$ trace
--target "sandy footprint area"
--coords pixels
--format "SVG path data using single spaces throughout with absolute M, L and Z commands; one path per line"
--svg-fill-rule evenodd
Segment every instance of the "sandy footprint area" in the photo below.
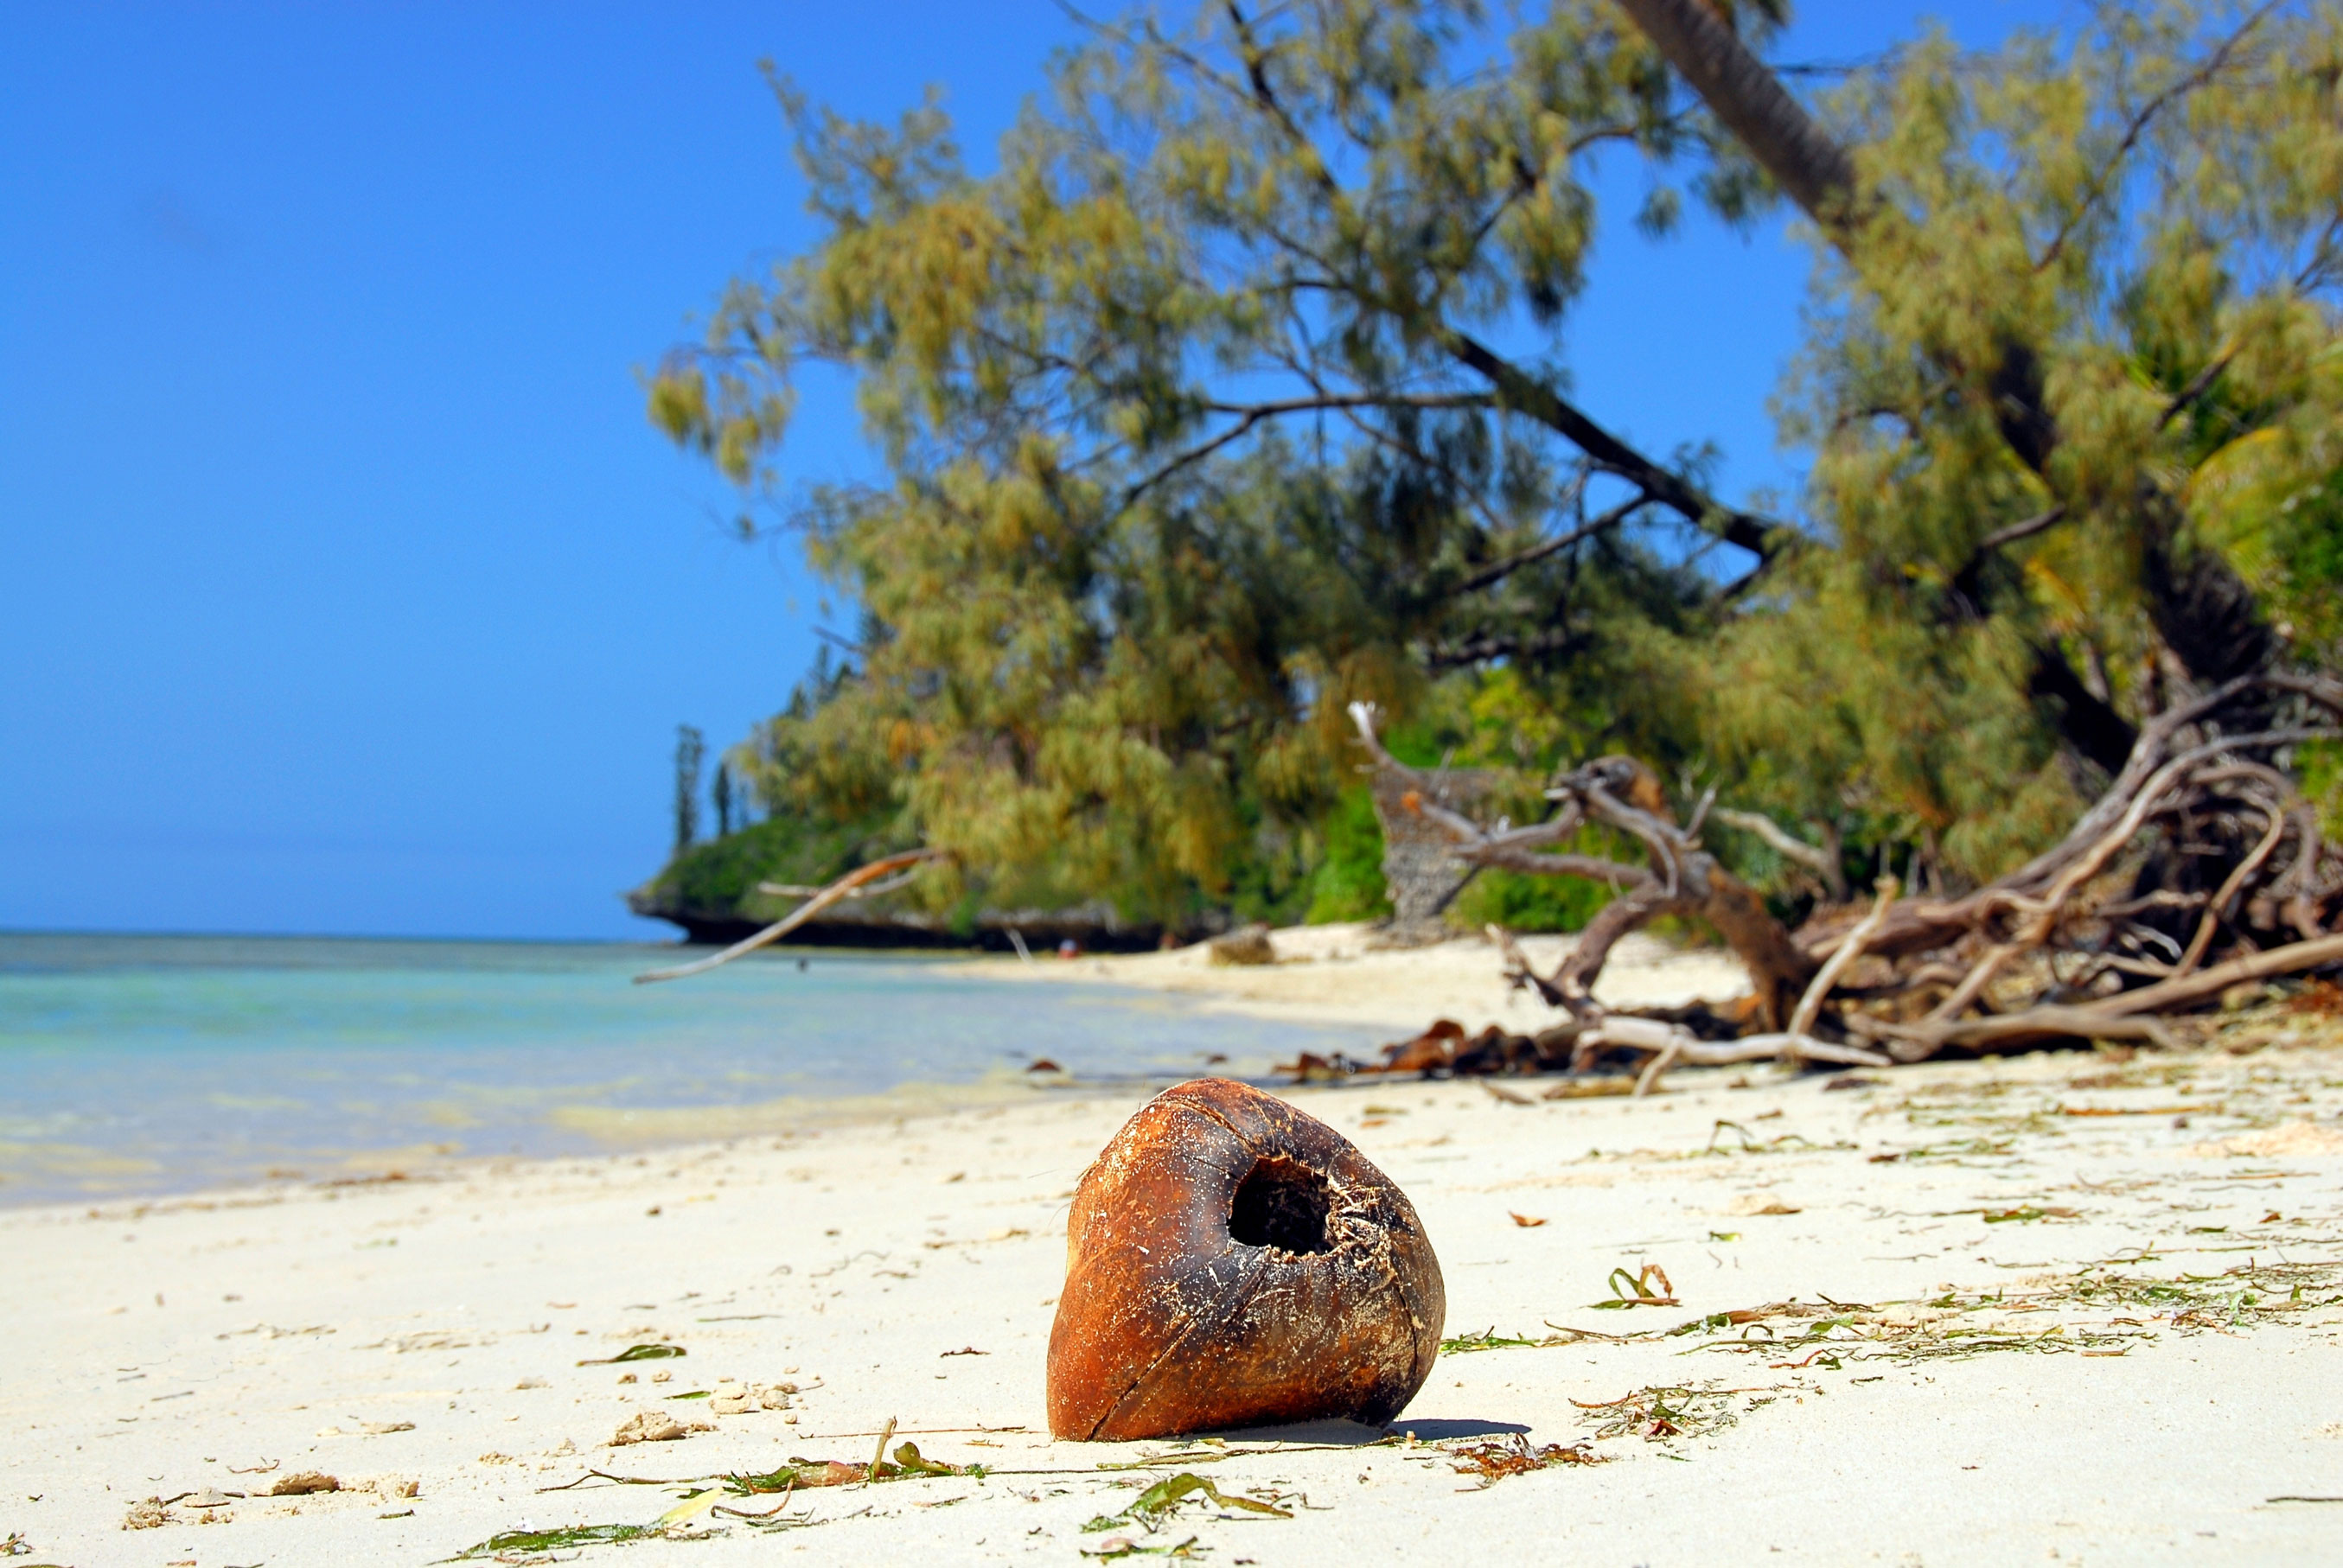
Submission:
M 1083 1562 L 1182 1554 L 1228 1564 L 1450 1561 L 1893 1563 L 2314 1562 L 2343 1553 L 2343 1051 L 2286 1034 L 2250 1055 L 2052 1055 L 1828 1078 L 1681 1072 L 1654 1099 L 1542 1098 L 1551 1081 L 1391 1082 L 1292 1091 L 1405 1187 L 1433 1235 L 1447 1282 L 1449 1344 L 1427 1386 L 1388 1432 L 1338 1425 L 1130 1446 L 1051 1443 L 1042 1425 L 1043 1368 L 1071 1189 L 1135 1098 L 1039 1088 L 1028 1102 L 606 1159 L 462 1166 L 425 1178 L 0 1213 L 0 1302 L 11 1335 L 0 1402 L 0 1533 L 15 1563 L 102 1565 L 601 1561 L 616 1563 Z M 889 1462 L 914 1442 L 922 1466 L 866 1476 L 890 1423 Z M 271 1493 L 296 1476 L 331 1477 L 339 1490 Z

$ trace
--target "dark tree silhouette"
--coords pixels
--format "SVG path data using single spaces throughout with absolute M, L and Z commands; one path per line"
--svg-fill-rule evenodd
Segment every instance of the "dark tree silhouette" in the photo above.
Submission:
M 675 763 L 674 819 L 676 852 L 680 853 L 690 847 L 699 838 L 698 799 L 700 770 L 705 749 L 703 733 L 692 725 L 679 725 Z

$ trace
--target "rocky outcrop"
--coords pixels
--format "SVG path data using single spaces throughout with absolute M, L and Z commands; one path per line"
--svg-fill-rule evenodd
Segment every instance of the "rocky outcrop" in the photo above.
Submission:
M 1052 910 L 980 910 L 968 927 L 920 910 L 891 906 L 885 899 L 841 904 L 789 934 L 790 945 L 1013 950 L 1012 930 L 1037 957 L 1046 957 L 1067 939 L 1086 950 L 1149 951 L 1160 946 L 1168 928 L 1158 922 L 1124 923 L 1109 905 L 1095 904 Z M 632 913 L 677 925 L 689 944 L 728 945 L 753 934 L 788 910 L 787 902 L 772 915 L 749 915 L 734 909 L 696 908 L 663 900 L 654 884 L 628 893 L 625 900 Z M 1190 933 L 1172 931 L 1175 940 L 1187 940 Z

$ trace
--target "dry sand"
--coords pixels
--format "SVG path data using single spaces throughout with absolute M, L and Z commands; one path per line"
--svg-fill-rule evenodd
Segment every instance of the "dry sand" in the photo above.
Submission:
M 1528 992 L 1503 985 L 1502 958 L 1494 947 L 1476 936 L 1407 950 L 1375 950 L 1363 925 L 1338 924 L 1279 930 L 1272 935 L 1278 963 L 1256 967 L 1213 966 L 1204 943 L 1155 954 L 1091 956 L 1074 960 L 984 959 L 961 966 L 964 971 L 1002 980 L 1108 983 L 1187 995 L 1207 1008 L 1268 1018 L 1365 1024 L 1411 1036 L 1439 1017 L 1452 1018 L 1474 1033 L 1492 1022 L 1525 1034 L 1567 1016 Z M 1597 999 L 1614 1006 L 1735 997 L 1747 990 L 1745 973 L 1729 953 L 1714 948 L 1680 949 L 1639 933 L 1619 943 L 1596 986 Z M 1567 938 L 1530 936 L 1520 939 L 1526 955 L 1547 972 L 1567 948 Z
M 1451 1333 L 1541 1342 L 1448 1354 L 1390 1434 L 1337 1426 L 1210 1444 L 1052 1444 L 1042 1432 L 1043 1353 L 1061 1267 L 1066 1194 L 1133 1097 L 1038 1088 L 1030 1101 L 606 1159 L 467 1166 L 419 1180 L 1 1213 L 0 1540 L 21 1532 L 25 1564 L 427 1563 L 515 1531 L 654 1523 L 700 1479 L 809 1457 L 865 1461 L 890 1419 L 930 1457 L 991 1473 L 799 1492 L 765 1522 L 704 1511 L 646 1540 L 582 1547 L 589 1563 L 1083 1562 L 1126 1543 L 1234 1565 L 1420 1561 L 1897 1563 L 2343 1561 L 2343 1055 L 2274 1014 L 2226 1051 L 2110 1060 L 2072 1053 L 1832 1078 L 1681 1072 L 1653 1100 L 1535 1098 L 1547 1084 L 1398 1081 L 1293 1091 L 1406 1188 L 1439 1248 Z M 1114 961 L 1113 979 L 1293 988 L 1234 1000 L 1413 1029 L 1433 1014 L 1531 1021 L 1469 978 L 1457 951 L 1212 972 L 1165 959 Z M 1083 1529 L 1183 1471 L 1287 1510 L 1275 1519 L 1189 1502 L 1157 1528 Z M 1597 1458 L 1482 1483 L 1472 1452 L 1515 1437 Z M 788 1407 L 719 1415 L 691 1394 L 728 1379 L 753 1393 L 794 1383 Z M 1647 1264 L 1664 1270 L 1680 1305 L 1601 1308 Z M 710 1427 L 676 1441 L 604 1446 L 646 1412 Z M 334 1474 L 347 1490 L 292 1498 L 251 1495 L 307 1470 Z M 683 1346 L 682 1359 L 583 1365 L 652 1342 Z M 570 1561 L 581 1547 L 558 1541 L 506 1549 L 506 1561 Z

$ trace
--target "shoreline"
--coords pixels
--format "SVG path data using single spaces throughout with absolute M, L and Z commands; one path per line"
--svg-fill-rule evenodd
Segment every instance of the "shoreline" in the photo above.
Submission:
M 1079 1565 L 1141 1484 L 1187 1470 L 1289 1510 L 1284 1520 L 1191 1505 L 1140 1546 L 1195 1538 L 1218 1559 L 1308 1563 L 1534 1549 L 1622 1561 L 1686 1562 L 1765 1544 L 1789 1562 L 2000 1563 L 2045 1551 L 2153 1563 L 2312 1560 L 2336 1527 L 2317 1506 L 2267 1499 L 2329 1494 L 2343 1445 L 2343 1050 L 2304 1046 L 2255 1053 L 2063 1054 L 1904 1068 L 1845 1091 L 1825 1078 L 1690 1070 L 1647 1101 L 1504 1099 L 1480 1082 L 1405 1081 L 1285 1091 L 1401 1182 L 1424 1218 L 1447 1282 L 1450 1353 L 1392 1430 L 1302 1429 L 1226 1448 L 1051 1443 L 1041 1433 L 1041 1372 L 1074 1179 L 1141 1095 L 1103 1092 L 595 1158 L 472 1162 L 433 1180 L 0 1211 L 0 1306 L 40 1354 L 2 1387 L 0 1537 L 20 1531 L 36 1563 L 437 1561 L 510 1532 L 617 1524 L 652 1532 L 618 1556 L 571 1535 L 554 1545 L 611 1563 L 857 1562 L 904 1556 Z M 930 1458 L 994 1473 L 795 1493 L 769 1523 L 708 1512 L 657 1528 L 696 1476 L 769 1469 L 792 1454 L 860 1462 L 888 1421 Z M 1515 1439 L 1599 1459 L 1491 1480 L 1473 1467 Z M 633 1447 L 605 1446 L 629 1418 L 684 1411 L 711 1430 Z M 1605 1312 L 1617 1275 L 1662 1269 L 1675 1304 Z M 730 1379 L 754 1390 L 796 1383 L 784 1410 L 674 1401 Z M 249 1497 L 267 1479 L 318 1469 L 346 1491 Z M 586 1364 L 649 1342 L 681 1345 L 684 1357 L 630 1365 Z M 1669 1335 L 1743 1311 L 1746 1325 Z M 589 1471 L 678 1483 L 616 1487 Z M 148 1497 L 164 1523 L 125 1529 Z
M 708 1086 L 654 1070 L 635 1085 L 600 1086 L 639 1070 L 627 1030 L 666 1027 L 643 1002 L 695 999 L 684 990 L 567 998 L 604 1066 L 581 1071 L 572 1050 L 542 1076 L 517 1060 L 479 1076 L 462 1049 L 431 1048 L 396 1078 L 362 1066 L 320 1101 L 322 1111 L 373 1101 L 386 1114 L 291 1123 L 276 1060 L 253 1052 L 147 1082 L 165 1120 L 75 1130 L 74 1115 L 112 1113 L 102 1094 L 70 1096 L 36 1082 L 14 1142 L 0 1144 L 0 1208 L 148 1200 L 259 1181 L 266 1171 L 296 1181 L 446 1171 L 485 1158 L 589 1156 L 919 1116 L 956 1106 L 1019 1104 L 1033 1088 L 1021 1070 L 1037 1054 L 1072 1069 L 1052 1090 L 1125 1091 L 1215 1069 L 1262 1084 L 1302 1050 L 1370 1057 L 1380 1043 L 1413 1037 L 1440 1015 L 1525 1033 L 1564 1015 L 1503 983 L 1496 950 L 1475 937 L 1402 951 L 1369 950 L 1364 926 L 1332 925 L 1275 932 L 1282 962 L 1258 968 L 1211 967 L 1202 945 L 1163 953 L 1044 960 L 777 950 L 749 960 L 776 972 L 678 982 L 722 991 L 749 982 L 723 1027 L 747 1044 L 699 1059 L 734 1080 Z M 889 1019 L 884 990 L 869 990 L 869 1017 L 831 1010 L 804 1042 L 808 1061 L 840 1057 L 840 1030 L 890 1031 L 885 1071 L 829 1078 L 788 1068 L 797 1046 L 759 1057 L 761 1035 L 787 1031 L 799 993 L 779 971 L 811 960 L 820 979 L 868 964 L 900 967 L 962 998 L 977 987 L 976 1025 L 1009 1052 L 980 1059 L 935 1031 L 955 1022 L 950 1007 Z M 1630 938 L 1600 988 L 1611 1000 L 1728 995 L 1742 980 L 1728 957 Z M 1001 986 L 1051 986 L 1051 1027 L 1028 1041 L 1015 1024 L 1025 1006 Z M 367 1008 L 394 1001 L 379 975 L 424 948 L 402 942 L 383 962 L 356 965 Z M 494 1051 L 561 1050 L 549 1039 L 516 1048 L 494 1034 L 494 999 L 482 998 L 468 1021 Z M 187 1108 L 209 1104 L 232 1120 L 233 1137 L 210 1134 Z M 256 1006 L 301 1009 L 315 992 L 255 992 Z M 1526 938 L 1540 964 L 1555 962 L 1570 939 Z M 321 1029 L 317 1064 L 339 1070 L 339 1045 Z M 362 1025 L 336 977 L 326 994 Z M 151 1029 L 153 1003 L 119 1022 Z M 235 1023 L 217 998 L 206 998 L 220 1026 Z M 59 1037 L 45 1060 L 61 1062 L 73 1037 Z M 411 1087 L 438 1072 L 449 1075 L 445 1090 Z M 243 939 L 215 944 L 232 954 Z
M 1025 1098 L 1022 1069 L 1045 1053 L 1083 1078 L 1170 1082 L 1225 1054 L 1250 1078 L 1302 1050 L 1358 1051 L 1371 1037 L 1357 1027 L 1202 1016 L 1191 1001 L 1142 989 L 1007 991 L 931 959 L 785 953 L 668 987 L 628 983 L 658 958 L 634 949 L 487 950 L 468 945 L 301 944 L 207 943 L 193 957 L 155 956 L 153 942 L 65 940 L 0 976 L 0 1047 L 13 1090 L 0 1113 L 0 1206 L 119 1198 L 216 1188 L 280 1173 L 330 1178 L 487 1155 L 586 1155 Z

